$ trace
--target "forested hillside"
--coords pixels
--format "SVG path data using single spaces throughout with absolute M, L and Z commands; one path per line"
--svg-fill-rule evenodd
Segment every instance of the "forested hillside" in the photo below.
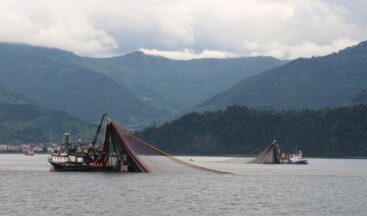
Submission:
M 274 139 L 278 140 L 281 149 L 285 152 L 293 152 L 295 148 L 301 149 L 306 156 L 339 157 L 359 156 L 367 157 L 367 105 L 359 105 L 357 106 L 334 109 L 290 111 L 275 112 L 269 111 L 260 111 L 243 107 L 233 106 L 223 111 L 199 113 L 194 112 L 174 121 L 165 124 L 159 127 L 150 127 L 136 134 L 140 137 L 149 142 L 170 153 L 181 154 L 219 155 L 232 154 L 242 154 L 251 152 L 267 144 Z
M 41 143 L 48 143 L 50 142 L 63 143 L 63 133 L 67 132 L 71 133 L 74 143 L 79 137 L 85 142 L 90 142 L 93 138 L 96 126 L 80 120 L 64 112 L 47 110 L 36 106 L 25 104 L 0 104 L 0 144 Z
M 159 109 L 172 116 L 178 117 L 184 113 L 190 111 L 197 105 L 203 101 L 235 85 L 241 81 L 247 78 L 260 73 L 268 69 L 276 67 L 286 63 L 277 59 L 270 57 L 250 57 L 223 59 L 173 60 L 158 56 L 145 55 L 144 53 L 138 51 L 119 57 L 95 59 L 83 58 L 82 64 L 107 76 L 126 87 L 129 91 L 154 107 Z
M 217 110 L 232 105 L 238 105 L 256 108 L 276 109 L 280 110 L 285 109 L 309 109 L 332 108 L 343 106 L 350 102 L 360 91 L 367 88 L 367 41 L 333 54 L 322 57 L 316 57 L 307 59 L 303 58 L 297 59 L 277 68 L 269 70 L 256 76 L 247 79 L 226 91 L 219 94 L 198 106 L 198 110 Z
M 142 125 L 148 124 L 153 121 L 157 121 L 161 115 L 159 111 L 148 105 L 130 93 L 122 86 L 118 84 L 108 77 L 90 69 L 76 64 L 69 63 L 69 59 L 74 59 L 78 57 L 70 53 L 55 49 L 49 49 L 24 45 L 0 44 L 0 85 L 5 88 L 13 90 L 26 96 L 46 108 L 56 110 L 61 110 L 80 118 L 92 122 L 96 122 L 101 114 L 107 112 L 118 121 L 126 125 L 133 124 L 138 122 Z
M 141 51 L 122 56 L 110 58 L 90 58 L 77 56 L 72 53 L 57 49 L 46 48 L 17 44 L 0 43 L 0 86 L 24 95 L 40 105 L 50 109 L 61 110 L 87 121 L 94 122 L 101 114 L 106 112 L 119 123 L 130 128 L 142 128 L 153 123 L 159 123 L 179 116 L 189 111 L 202 101 L 230 87 L 248 77 L 284 63 L 279 60 L 268 57 L 239 58 L 235 59 L 204 59 L 188 61 L 178 61 L 156 56 L 145 55 Z
M 24 95 L 17 93 L 8 89 L 2 88 L 0 85 L 0 103 L 1 105 L 6 104 L 30 104 L 34 105 L 37 103 Z
M 352 99 L 352 100 L 348 105 L 364 104 L 367 104 L 367 89 L 365 89 L 361 91 L 357 96 Z

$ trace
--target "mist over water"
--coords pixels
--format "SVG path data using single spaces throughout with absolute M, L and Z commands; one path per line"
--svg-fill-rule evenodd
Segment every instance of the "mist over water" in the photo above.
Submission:
M 23 155 L 8 155 L 0 154 L 0 215 L 177 215 L 310 215 L 364 215 L 367 211 L 367 160 L 319 159 L 309 159 L 310 165 L 267 165 L 236 163 L 225 163 L 225 158 L 203 157 L 181 157 L 181 159 L 206 167 L 213 169 L 235 173 L 231 174 L 204 173 L 200 174 L 141 174 L 103 173 L 59 172 L 49 172 L 50 165 L 46 161 L 47 155 L 36 155 L 32 157 L 27 157 Z

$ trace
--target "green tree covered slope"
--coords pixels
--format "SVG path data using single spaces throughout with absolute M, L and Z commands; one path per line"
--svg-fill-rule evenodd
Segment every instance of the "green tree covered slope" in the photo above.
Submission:
M 276 139 L 280 144 L 281 149 L 285 152 L 293 152 L 296 147 L 302 150 L 306 156 L 326 156 L 330 157 L 367 156 L 367 105 L 360 105 L 356 106 L 333 109 L 290 111 L 275 112 L 269 111 L 260 111 L 243 107 L 234 106 L 223 111 L 211 112 L 207 112 L 200 114 L 195 112 L 184 116 L 176 120 L 158 127 L 150 127 L 136 134 L 140 137 L 166 151 L 176 154 L 191 154 L 214 155 L 237 154 L 249 153 L 269 143 L 272 139 Z
M 282 66 L 272 69 L 253 77 L 246 79 L 239 84 L 223 92 L 204 102 L 196 108 L 199 110 L 217 110 L 232 105 L 239 105 L 256 108 L 274 108 L 279 110 L 286 109 L 308 109 L 331 108 L 339 107 L 344 105 L 351 101 L 360 91 L 367 88 L 367 41 L 333 54 L 322 57 L 316 57 L 308 59 L 301 58 L 290 62 Z

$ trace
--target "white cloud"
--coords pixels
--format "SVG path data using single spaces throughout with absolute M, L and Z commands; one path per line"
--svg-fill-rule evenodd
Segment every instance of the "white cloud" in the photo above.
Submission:
M 331 41 L 329 44 L 321 45 L 305 41 L 295 46 L 289 47 L 284 47 L 284 50 L 288 50 L 288 52 L 286 56 L 291 59 L 294 59 L 298 57 L 306 57 L 319 56 L 323 56 L 340 50 L 358 43 L 358 41 L 351 40 L 349 39 L 342 38 L 334 41 Z
M 160 56 L 173 59 L 185 60 L 203 58 L 230 58 L 239 57 L 243 55 L 236 53 L 231 53 L 223 51 L 207 50 L 205 50 L 197 54 L 194 50 L 186 48 L 186 49 L 175 51 L 165 51 L 154 49 L 150 50 L 141 48 L 140 51 L 144 52 L 146 54 Z
M 118 47 L 118 42 L 102 28 L 94 25 L 88 18 L 86 11 L 83 11 L 79 5 L 74 6 L 71 1 L 65 3 L 58 1 L 9 1 L 5 5 L 3 0 L 0 9 L 0 40 L 7 42 L 17 42 L 45 46 L 54 47 L 73 51 L 79 54 L 92 55 L 103 55 Z
M 280 0 L 276 1 L 268 0 L 229 0 L 224 2 L 217 0 L 185 0 L 181 1 L 163 0 L 153 2 L 148 0 L 103 0 L 0 0 L 0 41 L 9 42 L 18 42 L 51 47 L 55 47 L 71 51 L 81 55 L 94 56 L 108 56 L 130 52 L 140 48 L 147 53 L 182 59 L 192 58 L 213 57 L 223 58 L 250 55 L 269 55 L 280 58 L 295 58 L 303 56 L 324 55 L 367 39 L 367 2 L 359 0 L 342 1 L 338 0 L 322 0 L 318 1 L 300 0 Z

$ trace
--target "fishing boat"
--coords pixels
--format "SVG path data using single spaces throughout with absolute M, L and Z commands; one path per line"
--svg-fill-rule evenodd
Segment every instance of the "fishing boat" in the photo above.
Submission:
M 303 158 L 302 153 L 299 149 L 299 151 L 296 150 L 296 152 L 292 154 L 282 154 L 281 157 L 281 163 L 288 164 L 308 164 L 308 162 L 307 160 Z
M 294 154 L 290 154 L 289 157 L 288 162 L 286 163 L 291 164 L 308 164 L 308 161 L 307 160 L 303 158 L 302 153 L 303 152 L 299 151 L 298 152 Z
M 63 144 L 48 157 L 48 161 L 52 166 L 54 171 L 112 171 L 127 172 L 129 171 L 129 167 L 127 155 L 122 154 L 121 151 L 112 151 L 117 148 L 114 146 L 107 146 L 106 142 L 102 145 L 101 149 L 96 148 L 96 144 L 103 120 L 107 114 L 103 114 L 101 118 L 96 131 L 95 136 L 91 144 L 83 145 L 79 139 L 79 143 L 71 143 L 70 138 L 71 137 L 70 133 L 64 133 L 64 140 Z
M 246 155 L 250 155 L 252 156 L 256 155 L 254 160 L 253 160 L 248 163 L 269 164 L 308 164 L 307 160 L 303 158 L 302 153 L 303 152 L 299 151 L 296 147 L 296 149 L 295 153 L 291 154 L 282 153 L 276 140 L 273 140 L 270 144 L 265 146 L 265 147 Z
M 27 149 L 25 153 L 23 154 L 26 156 L 34 156 L 34 154 L 33 150 Z
M 93 141 L 89 144 L 83 145 L 80 140 L 78 143 L 72 143 L 70 133 L 65 133 L 64 136 L 63 144 L 48 157 L 48 161 L 52 166 L 54 171 L 86 171 L 115 172 L 144 173 L 196 173 L 207 172 L 224 173 L 222 172 L 202 167 L 180 160 L 137 137 L 126 129 L 108 119 L 105 126 L 103 140 L 99 148 L 95 145 L 98 139 L 98 135 L 104 118 L 107 114 L 103 114 L 101 118 L 96 131 Z

